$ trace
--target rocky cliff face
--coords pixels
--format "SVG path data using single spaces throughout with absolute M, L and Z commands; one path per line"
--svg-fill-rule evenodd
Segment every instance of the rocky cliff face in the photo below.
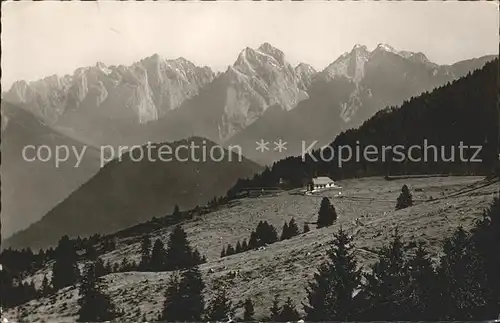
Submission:
M 267 43 L 263 43 L 258 49 L 246 48 L 240 53 L 235 63 L 226 70 L 224 77 L 227 83 L 224 112 L 221 117 L 220 132 L 220 139 L 224 140 L 229 138 L 255 121 L 271 106 L 278 105 L 287 111 L 291 110 L 301 101 L 308 97 L 301 75 L 287 62 L 283 52 Z
M 310 86 L 312 82 L 313 77 L 317 72 L 313 67 L 309 65 L 304 63 L 299 63 L 295 68 L 295 72 L 299 78 L 300 84 L 299 84 L 302 89 L 307 91 L 307 90 Z
M 22 81 L 16 82 L 5 95 L 6 100 L 23 107 L 50 124 L 57 127 L 67 128 L 85 137 L 85 132 L 105 132 L 105 129 L 96 129 L 96 121 L 106 120 L 105 127 L 110 127 L 109 123 L 144 124 L 158 119 L 179 107 L 183 101 L 198 94 L 200 88 L 213 81 L 214 73 L 207 67 L 197 67 L 186 59 L 180 58 L 173 60 L 167 60 L 156 54 L 129 66 L 107 66 L 102 63 L 98 63 L 94 66 L 77 69 L 73 74 L 62 77 L 53 76 L 29 83 Z
M 357 126 L 382 108 L 393 105 L 399 105 L 405 100 L 419 94 L 433 89 L 455 79 L 465 76 L 469 72 L 483 66 L 486 61 L 493 58 L 492 56 L 462 62 L 452 65 L 439 65 L 432 62 L 421 52 L 413 52 L 398 50 L 387 44 L 380 44 L 371 52 L 364 46 L 359 44 L 354 46 L 350 52 L 346 52 L 323 70 L 315 75 L 312 83 L 328 83 L 335 79 L 345 78 L 355 85 L 354 89 L 347 99 L 338 103 L 340 107 L 340 117 L 348 126 Z

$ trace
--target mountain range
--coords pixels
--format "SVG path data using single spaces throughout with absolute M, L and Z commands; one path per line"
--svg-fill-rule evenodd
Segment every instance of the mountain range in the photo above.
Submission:
M 356 45 L 349 53 L 345 53 L 322 71 L 314 74 L 308 89 L 308 98 L 299 102 L 295 108 L 288 112 L 278 107 L 265 114 L 258 120 L 231 138 L 226 144 L 231 145 L 240 144 L 245 156 L 266 164 L 288 156 L 298 155 L 302 153 L 302 147 L 306 147 L 315 142 L 314 148 L 318 148 L 330 143 L 332 139 L 342 131 L 359 126 L 378 111 L 389 106 L 401 105 L 404 101 L 464 76 L 468 73 L 481 67 L 495 56 L 486 56 L 450 65 L 440 66 L 429 61 L 424 54 L 398 51 L 387 45 L 380 45 L 370 53 L 365 46 Z M 255 143 L 262 139 L 272 144 L 279 139 L 287 142 L 287 149 L 281 152 L 271 149 L 263 154 L 255 149 Z
M 309 143 L 316 142 L 316 147 L 327 144 L 340 132 L 360 125 L 378 111 L 388 106 L 399 105 L 410 98 L 443 85 L 480 68 L 495 56 L 486 56 L 459 62 L 452 65 L 438 65 L 429 61 L 424 54 L 397 50 L 388 45 L 380 44 L 372 51 L 358 44 L 319 72 L 305 62 L 292 67 L 283 52 L 267 42 L 256 48 L 245 48 L 223 73 L 214 73 L 209 67 L 199 67 L 183 58 L 168 60 L 156 54 L 128 66 L 107 66 L 101 63 L 76 70 L 73 75 L 48 77 L 34 82 L 18 81 L 2 95 L 2 132 L 2 169 L 3 199 L 2 218 L 7 220 L 1 230 L 4 237 L 39 220 L 45 215 L 58 220 L 76 210 L 61 202 L 99 171 L 98 147 L 104 145 L 142 145 L 148 142 L 172 142 L 191 137 L 204 138 L 213 144 L 241 146 L 245 157 L 263 164 L 269 164 L 283 157 L 300 154 L 303 141 Z M 28 144 L 91 146 L 81 169 L 67 168 L 68 174 L 45 163 L 28 163 L 21 161 L 20 150 Z M 102 228 L 103 232 L 140 221 L 157 214 L 170 212 L 173 203 L 188 207 L 205 202 L 217 193 L 224 192 L 240 177 L 249 176 L 258 166 L 248 161 L 233 174 L 220 182 L 209 180 L 216 187 L 202 186 L 206 192 L 197 191 L 196 185 L 189 186 L 200 198 L 184 200 L 173 193 L 167 203 L 161 203 L 147 214 L 131 213 L 129 220 Z M 80 188 L 89 193 L 92 180 L 113 192 L 114 179 L 105 175 L 108 171 L 102 169 L 99 175 Z M 256 150 L 256 142 L 262 139 L 270 143 L 269 151 L 262 153 Z M 286 151 L 274 151 L 273 143 L 280 139 L 287 143 Z M 118 194 L 115 199 L 110 198 L 108 208 L 120 210 Z M 110 168 L 126 169 L 128 174 L 136 166 L 117 166 L 113 163 Z M 146 190 L 150 178 L 146 176 L 140 181 Z M 124 196 L 133 197 L 132 191 L 120 191 Z M 174 165 L 169 165 L 168 172 L 175 173 Z M 180 189 L 166 186 L 165 191 Z M 49 211 L 60 203 L 56 211 Z M 90 228 L 79 233 L 92 232 Z
M 207 67 L 198 67 L 183 58 L 168 61 L 156 54 L 128 66 L 107 66 L 100 62 L 94 66 L 76 69 L 73 74 L 60 77 L 56 75 L 32 82 L 19 81 L 13 84 L 10 90 L 3 95 L 4 100 L 23 107 L 55 128 L 83 142 L 96 145 L 139 143 L 132 133 L 142 125 L 167 115 L 178 107 L 186 99 L 198 94 L 200 88 L 212 81 L 215 74 Z
M 349 129 L 340 133 L 327 145 L 302 156 L 288 157 L 277 162 L 267 170 L 250 180 L 242 180 L 230 190 L 229 195 L 234 196 L 244 187 L 276 186 L 281 182 L 287 183 L 292 187 L 300 187 L 313 176 L 327 176 L 336 180 L 377 176 L 385 176 L 389 180 L 392 176 L 427 175 L 478 175 L 489 176 L 498 165 L 499 141 L 499 117 L 498 102 L 499 62 L 496 58 L 478 70 L 450 83 L 405 101 L 400 107 L 388 107 L 378 112 L 356 129 Z M 345 149 L 343 152 L 343 160 L 339 163 L 341 147 L 351 147 L 351 159 Z
M 494 56 L 486 56 L 443 66 L 430 62 L 424 54 L 397 50 L 386 44 L 380 44 L 372 51 L 361 45 L 355 45 L 350 52 L 346 52 L 320 72 L 302 62 L 295 67 L 288 62 L 283 52 L 267 42 L 254 49 L 246 47 L 224 72 L 216 74 L 208 67 L 198 67 L 184 58 L 169 60 L 155 54 L 129 66 L 107 66 L 99 62 L 94 66 L 77 69 L 73 74 L 61 77 L 53 76 L 29 83 L 22 81 L 16 82 L 3 96 L 5 100 L 23 107 L 59 131 L 82 142 L 96 146 L 141 144 L 199 136 L 224 144 L 242 144 L 247 157 L 268 165 L 284 154 L 255 154 L 255 141 L 265 136 L 272 140 L 279 138 L 295 143 L 296 137 L 302 140 L 316 139 L 325 143 L 344 129 L 357 126 L 385 106 L 401 104 L 404 100 L 463 76 L 482 66 Z M 275 105 L 281 113 L 277 120 L 276 113 L 266 114 L 267 110 Z M 291 148 L 285 155 L 295 155 L 298 150 Z M 255 123 L 260 123 L 253 128 L 249 127 Z

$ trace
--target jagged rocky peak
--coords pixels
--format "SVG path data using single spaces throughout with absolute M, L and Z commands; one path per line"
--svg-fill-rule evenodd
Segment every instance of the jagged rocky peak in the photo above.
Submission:
M 247 47 L 241 51 L 233 65 L 234 69 L 243 72 L 248 73 L 252 71 L 252 66 L 255 65 L 261 64 L 263 60 L 263 53 L 258 52 L 250 47 Z
M 71 77 L 67 76 L 60 77 L 56 75 L 52 75 L 35 81 L 27 82 L 23 80 L 14 82 L 9 91 L 5 93 L 4 99 L 9 102 L 23 106 L 29 106 L 29 110 L 36 115 L 44 117 L 48 121 L 52 122 L 57 119 L 64 109 L 63 105 L 64 105 L 66 98 L 65 92 L 66 93 L 70 86 Z
M 185 66 L 195 67 L 195 64 L 188 60 L 183 57 L 179 57 L 173 60 L 172 61 L 178 64 Z
M 140 61 L 143 62 L 150 62 L 159 63 L 165 60 L 164 59 L 161 55 L 160 55 L 157 53 L 152 54 L 152 55 L 145 58 Z
M 365 45 L 356 44 L 350 52 L 346 52 L 343 54 L 332 63 L 328 66 L 325 69 L 322 73 L 323 77 L 327 79 L 331 79 L 337 77 L 346 77 L 353 80 L 358 84 L 364 75 L 364 64 L 370 59 L 370 53 Z
M 337 77 L 346 77 L 353 80 L 355 83 L 359 83 L 364 76 L 364 67 L 365 63 L 382 54 L 389 53 L 411 61 L 425 64 L 431 66 L 437 66 L 437 65 L 429 61 L 425 55 L 420 52 L 416 53 L 411 51 L 399 50 L 388 44 L 383 43 L 379 43 L 373 51 L 369 51 L 365 45 L 357 44 L 354 46 L 350 52 L 345 52 L 340 56 L 323 71 L 321 73 L 322 76 L 327 79 L 331 79 Z
M 282 64 L 284 64 L 285 60 L 285 56 L 283 52 L 277 48 L 273 46 L 267 42 L 265 42 L 258 47 L 258 51 L 265 53 L 271 56 L 276 59 L 276 60 Z
M 204 78 L 209 78 L 209 82 L 213 79 L 214 75 L 213 71 L 208 67 L 200 67 L 194 64 L 194 63 L 183 57 L 179 57 L 174 59 L 167 59 L 160 55 L 156 53 L 151 56 L 144 58 L 138 63 L 147 69 L 149 73 L 153 71 L 157 74 L 169 74 L 165 76 L 172 77 L 175 75 L 182 77 L 187 77 L 193 73 L 202 72 Z
M 13 84 L 8 92 L 6 92 L 5 97 L 8 100 L 12 100 L 13 98 L 15 102 L 22 102 L 26 100 L 30 90 L 28 83 L 24 80 L 20 80 L 13 83 Z
M 355 44 L 352 49 L 351 52 L 359 51 L 362 52 L 369 52 L 366 45 L 356 44 Z
M 393 47 L 390 45 L 382 43 L 379 43 L 373 52 L 373 53 L 382 52 L 386 52 L 391 53 L 404 58 L 408 59 L 414 56 L 416 53 L 409 51 L 402 50 L 398 50 Z M 420 53 L 420 54 L 424 55 L 421 53 Z
M 309 69 L 303 66 L 297 70 L 303 70 L 303 77 L 286 61 L 284 53 L 267 42 L 255 49 L 247 47 L 240 52 L 233 66 L 229 66 L 225 74 L 227 85 L 224 110 L 219 127 L 219 136 L 222 141 L 226 140 L 252 123 L 265 113 L 268 107 L 276 105 L 285 110 L 292 110 L 300 101 L 309 97 L 305 91 L 310 81 L 310 74 Z
M 5 100 L 20 104 L 43 118 L 55 123 L 65 111 L 77 110 L 84 106 L 89 111 L 104 104 L 102 112 L 109 111 L 110 115 L 117 112 L 119 106 L 134 111 L 137 118 L 135 121 L 144 122 L 151 121 L 180 106 L 184 100 L 197 94 L 200 88 L 213 80 L 215 74 L 209 67 L 199 67 L 182 57 L 175 59 L 167 60 L 158 54 L 154 54 L 128 66 L 108 66 L 102 62 L 97 62 L 91 66 L 77 68 L 70 76 L 59 77 L 55 75 L 32 82 L 19 81 L 15 83 L 7 94 Z M 110 105 L 105 102 L 109 97 Z
M 150 89 L 142 94 L 149 96 L 147 106 L 151 107 L 155 107 L 156 114 L 150 113 L 144 120 L 155 119 L 166 114 L 166 113 L 179 107 L 185 99 L 189 98 L 197 94 L 200 88 L 212 81 L 214 77 L 213 71 L 207 67 L 199 67 L 190 61 L 182 57 L 174 59 L 166 59 L 157 54 L 155 54 L 140 61 L 139 65 L 145 70 L 144 84 Z
M 298 73 L 301 73 L 312 74 L 316 73 L 316 70 L 311 65 L 304 63 L 300 63 L 295 67 L 295 71 Z
M 416 52 L 418 53 L 412 53 L 411 57 L 409 58 L 415 61 L 428 64 L 432 64 L 435 65 L 435 64 L 429 61 L 429 60 L 424 53 L 420 52 Z
M 261 66 L 267 64 L 277 67 L 284 67 L 288 68 L 289 64 L 286 62 L 285 55 L 282 51 L 274 47 L 268 43 L 264 43 L 255 49 L 248 47 L 241 51 L 237 59 L 233 65 L 235 68 L 245 73 L 250 72 L 257 66 Z
M 161 56 L 158 54 L 156 53 L 152 55 L 144 58 L 137 63 L 139 64 L 146 67 L 152 67 L 157 68 L 165 64 L 165 59 Z
M 377 55 L 378 53 L 385 52 L 390 53 L 417 63 L 426 65 L 430 67 L 437 67 L 438 65 L 430 61 L 426 56 L 426 55 L 421 52 L 415 52 L 403 50 L 398 50 L 391 46 L 387 44 L 380 43 L 372 53 L 372 55 Z
M 385 51 L 390 52 L 397 53 L 397 51 L 390 45 L 383 43 L 379 43 L 376 48 L 376 49 Z

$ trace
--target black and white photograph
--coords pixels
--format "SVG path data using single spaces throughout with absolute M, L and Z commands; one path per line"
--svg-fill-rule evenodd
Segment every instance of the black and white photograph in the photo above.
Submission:
M 100 1 L 3 1 L 1 5 L 1 244 L 0 257 L 1 323 L 138 322 L 500 322 L 500 77 L 499 56 L 500 10 L 496 1 Z

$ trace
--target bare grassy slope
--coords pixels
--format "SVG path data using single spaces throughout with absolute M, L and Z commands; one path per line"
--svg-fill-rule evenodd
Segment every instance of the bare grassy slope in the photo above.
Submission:
M 359 259 L 365 265 L 376 259 L 373 250 L 387 242 L 394 227 L 398 226 L 405 240 L 413 239 L 428 241 L 435 256 L 440 247 L 440 242 L 461 224 L 467 230 L 489 205 L 498 189 L 499 182 L 487 182 L 478 177 L 442 177 L 436 178 L 403 179 L 390 181 L 379 178 L 368 178 L 338 182 L 343 188 L 342 198 L 334 198 L 335 191 L 325 192 L 324 196 L 330 196 L 340 218 L 334 226 L 316 230 L 312 224 L 311 231 L 286 241 L 267 246 L 265 250 L 250 251 L 220 259 L 219 254 L 222 246 L 247 237 L 261 219 L 269 221 L 280 230 L 284 222 L 294 217 L 301 227 L 304 222 L 315 221 L 322 195 L 314 196 L 293 195 L 287 192 L 271 197 L 251 198 L 235 201 L 231 206 L 185 223 L 184 227 L 192 244 L 208 257 L 208 262 L 200 267 L 209 288 L 223 282 L 229 289 L 229 295 L 235 304 L 250 296 L 255 304 L 257 317 L 267 314 L 274 293 L 281 293 L 281 300 L 289 296 L 299 304 L 305 300 L 305 288 L 316 268 L 324 258 L 324 251 L 334 232 L 341 226 L 354 235 Z M 128 319 L 139 318 L 137 308 L 151 317 L 160 311 L 169 273 L 145 273 L 130 272 L 109 275 L 103 278 L 108 291 L 117 305 L 129 314 Z M 73 286 L 59 292 L 54 296 L 25 304 L 30 320 L 69 321 L 77 312 L 77 289 Z M 139 237 L 128 237 L 119 241 L 117 249 L 103 258 L 119 262 L 125 254 L 139 259 Z M 395 202 L 403 184 L 408 184 L 413 193 L 416 206 L 394 212 Z M 152 238 L 167 239 L 170 227 L 152 233 Z M 363 225 L 354 225 L 354 218 L 360 218 Z M 230 278 L 230 271 L 239 271 L 235 278 Z M 37 284 L 41 282 L 42 272 L 36 276 Z M 13 315 L 16 310 L 10 310 L 7 315 Z M 429 201 L 432 196 L 435 200 Z

